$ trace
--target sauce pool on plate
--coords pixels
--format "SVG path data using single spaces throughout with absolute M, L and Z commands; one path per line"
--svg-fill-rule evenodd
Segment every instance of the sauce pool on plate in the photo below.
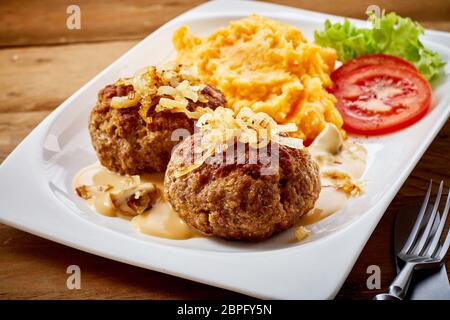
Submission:
M 131 220 L 131 225 L 138 231 L 144 234 L 170 239 L 181 240 L 204 236 L 204 235 L 186 224 L 172 209 L 169 203 L 164 200 L 162 191 L 163 189 L 164 173 L 152 174 L 147 174 L 140 176 L 127 176 L 114 173 L 97 163 L 81 169 L 74 179 L 74 186 L 76 190 L 83 186 L 89 186 L 93 189 L 85 200 L 95 211 L 106 216 L 119 217 Z M 119 194 L 126 198 L 139 196 L 139 191 L 141 186 L 157 190 L 158 196 L 147 210 L 140 214 L 122 210 L 113 199 Z M 123 190 L 130 190 L 130 194 Z

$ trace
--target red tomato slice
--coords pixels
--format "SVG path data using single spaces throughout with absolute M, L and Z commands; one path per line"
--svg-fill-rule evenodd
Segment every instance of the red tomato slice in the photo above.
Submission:
M 344 129 L 350 132 L 367 135 L 381 134 L 401 129 L 415 122 L 424 116 L 430 107 L 432 92 L 429 83 L 417 72 L 408 68 L 389 64 L 387 65 L 374 65 L 356 69 L 339 77 L 336 81 L 333 93 L 338 101 L 336 105 L 344 120 Z
M 342 76 L 358 68 L 364 67 L 372 65 L 387 65 L 387 64 L 391 65 L 402 66 L 418 72 L 417 68 L 409 62 L 401 58 L 395 56 L 383 54 L 371 54 L 352 59 L 347 62 L 337 69 L 332 72 L 330 76 L 333 82 Z

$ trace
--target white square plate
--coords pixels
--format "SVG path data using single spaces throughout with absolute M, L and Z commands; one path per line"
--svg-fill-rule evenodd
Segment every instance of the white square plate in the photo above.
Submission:
M 342 18 L 272 4 L 244 1 L 213 1 L 198 7 L 176 18 L 146 38 L 84 86 L 47 117 L 16 149 L 0 166 L 0 221 L 4 223 L 54 241 L 85 251 L 122 262 L 186 278 L 262 298 L 301 299 L 316 299 L 333 298 L 346 278 L 368 238 L 396 193 L 450 114 L 450 82 L 448 74 L 434 90 L 432 110 L 420 121 L 407 129 L 385 136 L 361 140 L 369 152 L 367 170 L 363 178 L 369 182 L 365 194 L 350 201 L 345 209 L 313 225 L 311 237 L 303 243 L 286 244 L 287 233 L 282 233 L 263 243 L 254 244 L 231 242 L 207 238 L 197 238 L 181 241 L 164 239 L 138 234 L 127 221 L 117 218 L 109 218 L 93 213 L 72 191 L 72 178 L 80 168 L 95 161 L 96 157 L 90 143 L 87 127 L 88 116 L 100 89 L 120 77 L 128 75 L 143 66 L 162 62 L 174 55 L 171 39 L 173 31 L 181 25 L 189 25 L 195 33 L 207 34 L 233 20 L 255 13 L 299 27 L 308 38 L 312 39 L 313 31 L 322 27 L 325 19 L 338 20 Z M 427 46 L 440 52 L 447 62 L 450 56 L 450 34 L 432 31 L 423 38 Z M 354 21 L 360 25 L 366 22 Z

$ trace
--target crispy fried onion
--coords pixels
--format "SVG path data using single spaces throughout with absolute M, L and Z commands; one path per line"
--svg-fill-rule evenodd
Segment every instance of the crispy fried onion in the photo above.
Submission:
M 184 175 L 194 170 L 199 167 L 212 155 L 225 151 L 231 145 L 237 142 L 246 144 L 255 149 L 265 148 L 271 141 L 283 145 L 293 148 L 299 149 L 303 148 L 303 140 L 296 138 L 288 137 L 287 133 L 296 132 L 297 126 L 293 123 L 281 125 L 276 123 L 276 121 L 266 113 L 260 112 L 256 113 L 249 108 L 243 107 L 236 116 L 231 109 L 220 107 L 214 110 L 210 109 L 198 119 L 196 125 L 199 129 L 199 133 L 201 137 L 201 141 L 194 146 L 194 154 L 201 156 L 196 156 L 192 164 L 186 167 L 181 167 L 175 175 L 179 177 Z
M 113 97 L 111 101 L 111 107 L 116 109 L 134 107 L 140 103 L 139 114 L 147 123 L 152 123 L 152 117 L 147 115 L 151 107 L 158 101 L 155 107 L 155 112 L 160 112 L 165 111 L 175 113 L 184 113 L 188 118 L 197 119 L 207 112 L 206 108 L 197 107 L 194 111 L 188 109 L 189 103 L 205 103 L 209 100 L 201 93 L 205 86 L 199 79 L 195 67 L 178 65 L 174 63 L 170 63 L 165 65 L 156 67 L 152 66 L 146 67 L 137 72 L 132 78 L 124 78 L 117 81 L 115 85 L 130 85 L 134 88 L 127 96 L 119 97 Z

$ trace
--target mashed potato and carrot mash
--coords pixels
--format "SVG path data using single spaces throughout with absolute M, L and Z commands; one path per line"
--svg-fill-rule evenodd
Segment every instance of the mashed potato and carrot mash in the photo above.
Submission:
M 334 49 L 323 48 L 308 42 L 299 29 L 279 22 L 255 15 L 236 21 L 206 37 L 200 37 L 193 34 L 184 26 L 175 31 L 172 39 L 177 52 L 177 62 L 186 65 L 196 65 L 201 79 L 220 89 L 227 98 L 228 106 L 237 112 L 244 107 L 249 107 L 257 112 L 264 112 L 270 115 L 279 123 L 295 123 L 299 130 L 293 135 L 310 142 L 330 123 L 341 129 L 344 121 L 335 107 L 336 98 L 325 89 L 332 85 L 329 75 L 334 69 L 336 54 Z

